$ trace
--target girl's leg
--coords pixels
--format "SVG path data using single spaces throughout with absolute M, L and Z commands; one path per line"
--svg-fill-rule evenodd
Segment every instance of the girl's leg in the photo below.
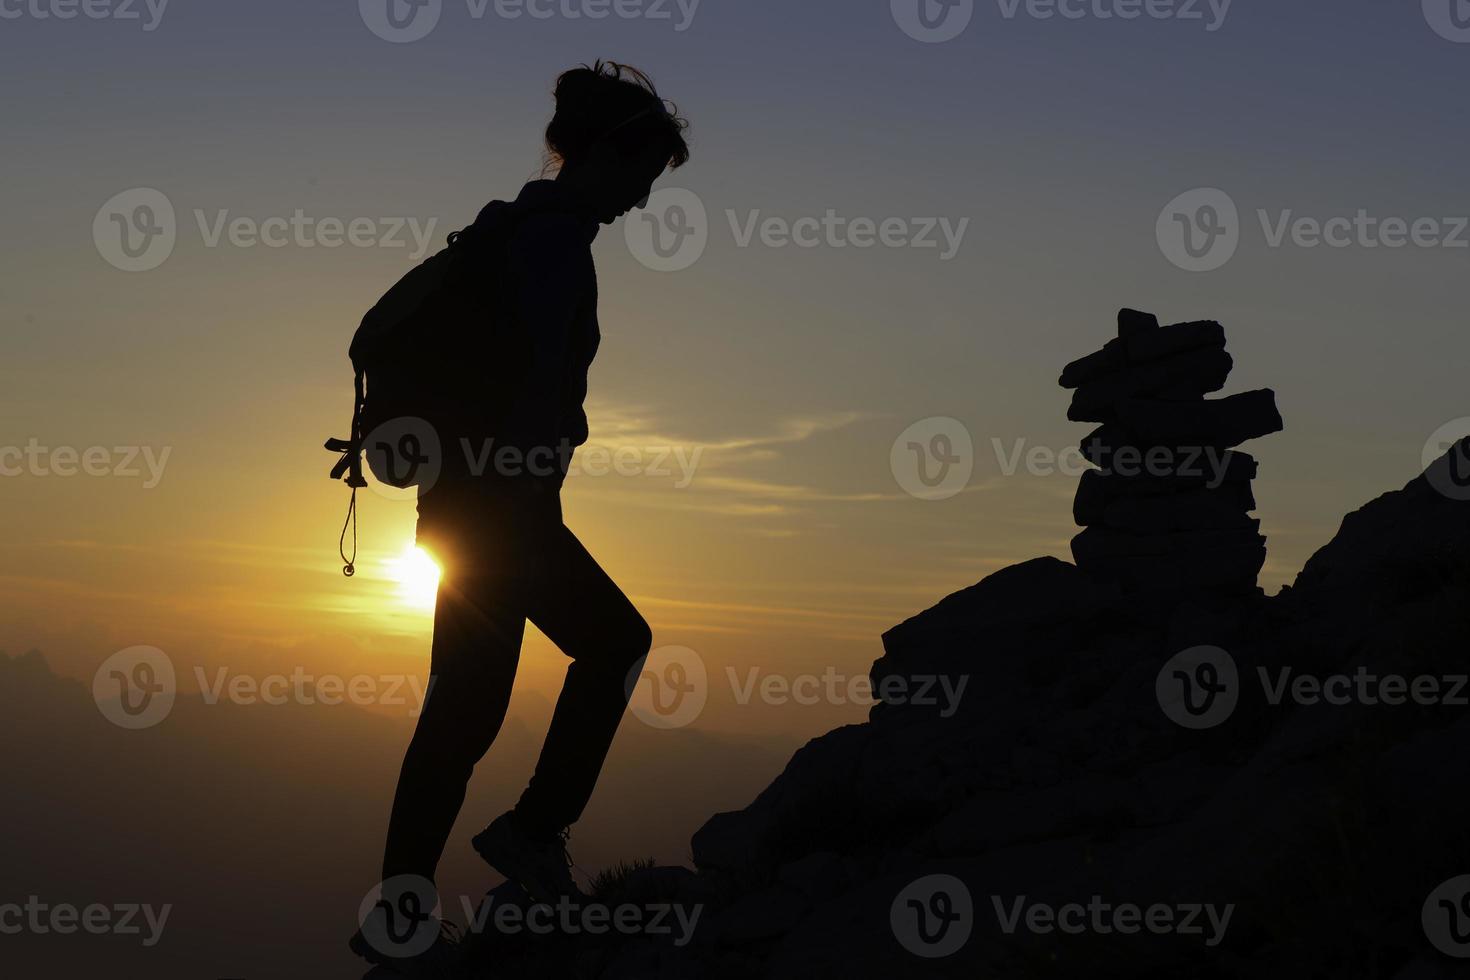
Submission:
M 627 683 L 630 670 L 648 654 L 651 644 L 651 630 L 631 602 L 559 519 L 545 534 L 541 563 L 527 605 L 529 619 L 572 659 L 533 778 L 515 810 L 527 825 L 551 833 L 577 821 L 589 800 L 631 693 Z
M 501 727 L 509 702 L 524 631 L 524 609 L 513 580 L 503 576 L 478 575 L 469 569 L 448 572 L 440 587 L 435 612 L 429 692 L 402 767 L 391 815 L 383 866 L 383 879 L 410 873 L 433 881 L 436 867 L 463 801 L 473 768 L 489 748 Z

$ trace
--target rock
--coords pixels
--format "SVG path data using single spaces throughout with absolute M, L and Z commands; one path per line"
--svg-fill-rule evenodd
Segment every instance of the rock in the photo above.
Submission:
M 1077 513 L 1079 525 L 1096 524 L 1136 533 L 1164 534 L 1175 531 L 1205 530 L 1256 529 L 1260 524 L 1247 515 L 1257 506 L 1249 483 L 1230 483 L 1215 489 L 1201 489 L 1151 496 L 1125 495 L 1104 503 L 1091 515 L 1085 510 Z M 1093 518 L 1085 523 L 1080 518 L 1089 516 Z
M 1183 472 L 1163 477 L 1113 475 L 1096 469 L 1083 472 L 1076 494 L 1076 507 L 1083 513 L 1098 514 L 1110 501 L 1135 497 L 1156 498 L 1164 495 L 1243 484 L 1248 492 L 1248 484 L 1257 476 L 1258 464 L 1249 454 L 1236 450 L 1215 455 L 1201 454 L 1202 459 L 1181 461 Z M 1083 521 L 1079 519 L 1077 523 L 1082 526 L 1099 522 L 1095 519 Z
M 694 838 L 699 877 L 724 882 L 735 899 L 711 910 L 695 944 L 668 961 L 637 960 L 647 977 L 888 977 L 936 970 L 945 976 L 1416 977 L 1459 975 L 1429 946 L 1419 917 L 1427 894 L 1470 865 L 1453 791 L 1470 778 L 1470 721 L 1461 707 L 1272 704 L 1254 677 L 1280 667 L 1324 677 L 1364 670 L 1406 676 L 1464 674 L 1463 640 L 1470 623 L 1470 502 L 1438 491 L 1424 476 L 1348 515 L 1335 538 L 1310 559 L 1292 587 L 1270 598 L 1253 585 L 1266 551 L 1255 524 L 1211 527 L 1253 509 L 1254 458 L 1234 451 L 1228 479 L 1211 490 L 1185 479 L 1085 475 L 1073 511 L 1094 521 L 1074 541 L 1081 567 L 1047 557 L 1003 569 L 888 630 L 873 677 L 910 677 L 930 671 L 971 680 L 963 709 L 948 716 L 901 705 L 879 705 L 866 721 L 814 738 L 745 810 L 716 816 Z M 1232 916 L 1217 946 L 1197 936 L 1000 928 L 992 910 L 1021 896 L 1029 903 L 1212 903 Z M 1172 656 L 1191 646 L 1216 646 L 1230 657 L 1239 680 L 1233 714 L 1201 729 L 1185 728 L 1165 712 L 1158 685 Z M 965 942 L 942 960 L 922 960 L 899 939 L 903 892 L 936 876 L 964 885 L 976 914 Z M 1154 337 L 1172 329 L 1141 327 L 1129 337 Z
M 1206 444 L 1204 437 L 1187 438 L 1176 442 L 1152 442 L 1115 423 L 1108 423 L 1095 429 L 1082 440 L 1079 447 L 1084 458 L 1102 469 L 1102 475 L 1129 478 L 1178 479 L 1217 484 L 1228 480 L 1226 447 Z
M 1159 321 L 1155 315 L 1125 308 L 1118 313 L 1118 338 L 1124 341 L 1125 348 L 1132 342 L 1156 332 L 1159 328 Z
M 1079 568 L 1096 577 L 1119 584 L 1125 593 L 1152 591 L 1165 595 L 1183 597 L 1194 591 L 1228 589 L 1240 592 L 1252 590 L 1266 557 L 1265 537 L 1245 534 L 1231 543 L 1191 552 L 1158 554 L 1112 554 L 1093 556 L 1079 561 Z M 1164 610 L 1149 609 L 1151 615 L 1162 615 Z
M 1122 340 L 1116 338 L 1107 342 L 1101 350 L 1072 362 L 1065 367 L 1059 381 L 1060 386 L 1064 388 L 1076 388 L 1083 384 L 1121 369 L 1126 365 L 1126 351 Z
M 1083 476 L 1074 498 L 1073 517 L 1085 530 L 1073 539 L 1072 550 L 1079 569 L 1098 581 L 1113 582 L 1132 597 L 1134 613 L 1167 615 L 1169 603 L 1205 589 L 1241 596 L 1250 592 L 1266 556 L 1258 522 L 1248 515 L 1256 504 L 1249 486 L 1257 471 L 1254 459 L 1230 448 L 1283 428 L 1272 390 L 1264 389 L 1207 401 L 1203 394 L 1223 386 L 1232 366 L 1221 325 L 1213 321 L 1195 321 L 1154 329 L 1129 327 L 1120 352 L 1075 362 L 1064 372 L 1063 383 L 1080 380 L 1067 415 L 1070 419 L 1103 423 L 1081 441 L 1082 456 L 1101 469 Z M 1125 317 L 1138 324 L 1137 314 L 1125 310 Z
M 1151 395 L 1165 390 L 1202 396 L 1223 387 L 1233 366 L 1233 358 L 1222 349 L 1205 348 L 1181 353 L 1157 360 L 1130 365 L 1119 371 L 1089 381 L 1076 389 L 1067 416 L 1070 421 L 1111 421 L 1116 406 L 1125 400 Z
M 930 609 L 889 629 L 882 636 L 885 652 L 900 655 L 903 649 L 943 642 L 955 624 L 967 628 L 978 623 L 994 630 L 1008 624 L 1072 618 L 1088 618 L 1107 606 L 1112 597 L 1079 574 L 1074 565 L 1046 556 L 1005 568 L 985 578 L 975 585 L 949 596 Z
M 1127 309 L 1118 312 L 1118 336 L 1106 343 L 1102 349 L 1068 364 L 1058 381 L 1063 388 L 1073 388 L 1121 370 L 1131 362 L 1144 362 L 1200 348 L 1225 346 L 1223 330 L 1218 323 L 1208 321 L 1177 324 L 1160 328 L 1157 316 Z
M 1259 522 L 1253 520 L 1250 528 L 1240 529 L 1182 531 L 1158 534 L 1136 533 L 1100 526 L 1087 527 L 1072 539 L 1071 548 L 1079 566 L 1114 557 L 1142 557 L 1198 554 L 1216 549 L 1252 545 L 1264 540 L 1257 532 Z
M 815 903 L 827 898 L 847 884 L 849 860 L 834 851 L 818 851 L 781 866 L 777 873 L 777 878 L 780 883 L 803 896 L 807 901 Z
M 1116 416 L 1120 425 L 1141 445 L 1199 446 L 1226 449 L 1248 440 L 1281 431 L 1283 423 L 1275 404 L 1275 393 L 1267 388 L 1213 400 L 1200 400 L 1183 404 L 1131 399 L 1117 406 Z
M 786 934 L 795 928 L 811 906 L 810 902 L 795 890 L 784 886 L 779 886 L 741 898 L 719 917 L 718 942 L 724 945 L 737 945 L 774 939 Z
M 1128 359 L 1135 362 L 1154 360 L 1170 355 L 1202 348 L 1225 348 L 1225 338 L 1223 327 L 1216 321 L 1197 321 L 1171 325 L 1152 332 L 1139 333 L 1127 338 L 1124 345 L 1125 353 Z

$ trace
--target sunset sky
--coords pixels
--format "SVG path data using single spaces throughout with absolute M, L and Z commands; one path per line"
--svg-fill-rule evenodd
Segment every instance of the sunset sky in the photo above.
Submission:
M 1441 34 L 1417 3 L 1236 1 L 1223 20 L 1154 19 L 1042 18 L 981 2 L 960 36 L 935 44 L 907 37 L 886 2 L 795 4 L 767 0 L 658 5 L 669 18 L 508 18 L 449 1 L 432 33 L 408 44 L 375 37 L 353 3 L 169 4 L 151 31 L 143 20 L 0 19 L 0 78 L 6 88 L 3 207 L 8 245 L 0 304 L 1 446 L 86 449 L 138 447 L 141 476 L 21 473 L 0 478 L 0 649 L 44 651 L 56 672 L 86 681 L 114 650 L 143 643 L 179 662 L 242 673 L 422 671 L 430 621 L 386 565 L 413 542 L 413 505 L 362 494 L 360 576 L 344 579 L 335 551 L 348 491 L 328 480 L 323 438 L 343 434 L 352 400 L 346 346 L 362 313 L 415 259 L 409 246 L 268 247 L 214 231 L 237 218 L 433 223 L 432 245 L 538 173 L 553 78 L 570 65 L 606 56 L 644 67 L 692 121 L 693 161 L 658 186 L 691 190 L 706 210 L 704 254 L 679 272 L 649 269 L 615 225 L 597 238 L 604 343 L 591 375 L 591 441 L 630 460 L 634 475 L 574 475 L 565 492 L 567 520 L 650 619 L 656 643 L 694 649 L 713 678 L 700 728 L 801 740 L 863 715 L 861 704 L 739 705 L 726 672 L 863 675 L 886 628 L 1008 563 L 1067 550 L 1075 475 L 1003 471 L 1016 445 L 1065 450 L 1087 431 L 1066 421 L 1060 367 L 1110 338 L 1119 306 L 1224 323 L 1237 366 L 1227 391 L 1274 387 L 1287 430 L 1246 447 L 1262 461 L 1256 497 L 1271 553 L 1261 583 L 1275 592 L 1358 504 L 1415 476 L 1429 434 L 1464 414 L 1466 244 L 1464 167 L 1470 135 L 1462 93 L 1470 47 Z M 1220 269 L 1190 273 L 1170 262 L 1155 233 L 1164 205 L 1193 188 L 1220 188 L 1240 208 L 1239 249 Z M 964 492 L 940 501 L 912 497 L 889 466 L 896 436 L 932 416 L 958 419 L 973 440 L 973 473 Z M 93 236 L 100 208 L 136 187 L 159 190 L 175 210 L 176 247 L 156 269 L 121 272 Z M 952 257 L 941 247 L 799 247 L 745 231 L 772 217 L 788 222 L 836 216 L 964 230 Z M 1278 222 L 1359 214 L 1438 221 L 1446 234 L 1438 247 L 1270 245 Z M 521 676 L 527 690 L 551 696 L 565 662 L 535 636 Z M 640 472 L 665 455 L 668 474 Z M 151 487 L 146 459 L 164 464 Z

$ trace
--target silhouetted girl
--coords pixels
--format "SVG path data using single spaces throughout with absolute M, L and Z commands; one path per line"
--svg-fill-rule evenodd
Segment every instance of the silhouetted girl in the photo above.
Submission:
M 519 802 L 474 838 L 474 847 L 488 863 L 540 901 L 577 894 L 564 841 L 587 803 L 627 703 L 629 671 L 650 651 L 651 633 L 642 616 L 562 521 L 560 490 L 574 449 L 589 437 L 584 409 L 588 369 L 598 348 L 597 287 L 590 245 L 599 229 L 645 201 L 657 176 L 689 159 L 683 121 L 668 108 L 645 75 L 626 66 L 602 62 L 563 73 L 555 87 L 556 110 L 544 137 L 556 178 L 528 182 L 514 202 L 488 205 L 465 234 L 492 229 L 509 239 L 505 297 L 511 333 L 482 372 L 486 399 L 503 399 L 504 423 L 497 427 L 487 469 L 477 476 L 462 453 L 445 451 L 445 472 L 419 502 L 419 538 L 444 568 L 435 612 L 430 692 L 405 758 L 393 806 L 382 871 L 385 881 L 407 875 L 431 881 L 475 765 L 490 747 L 505 717 L 527 619 L 572 658 L 538 764 Z M 353 948 L 375 960 L 358 937 Z

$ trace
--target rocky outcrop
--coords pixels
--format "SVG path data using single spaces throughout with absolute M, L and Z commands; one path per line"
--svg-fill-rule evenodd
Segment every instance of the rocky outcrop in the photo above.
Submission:
M 1350 515 L 1341 531 L 1279 596 L 1196 600 L 1177 607 L 1166 624 L 1129 616 L 1127 600 L 1066 563 L 1043 558 L 1004 570 L 889 631 L 874 677 L 970 677 L 958 710 L 946 718 L 929 706 L 881 703 L 868 722 L 814 739 L 746 810 L 714 817 L 694 838 L 694 857 L 705 878 L 738 882 L 752 895 L 778 895 L 782 875 L 815 860 L 843 867 L 841 897 L 814 905 L 761 947 L 763 976 L 878 976 L 909 968 L 953 976 L 1450 977 L 1453 961 L 1432 947 L 1420 922 L 1425 899 L 1439 883 L 1470 871 L 1470 846 L 1453 799 L 1470 770 L 1470 710 L 1445 701 L 1467 671 L 1462 638 L 1470 620 L 1470 506 L 1437 493 L 1421 478 Z M 1020 896 L 1055 905 L 1091 901 L 1233 905 L 1226 937 L 1212 948 L 1184 936 L 1005 932 L 993 905 Z M 891 901 L 910 883 L 941 872 L 959 878 L 971 891 L 974 929 L 964 947 L 944 960 L 920 960 L 900 944 L 889 919 Z M 1158 679 L 1181 649 L 1210 642 L 1229 656 L 1237 702 L 1232 712 L 1207 728 L 1186 729 L 1166 714 Z M 1343 705 L 1272 695 L 1284 669 L 1289 683 L 1348 677 L 1359 690 Z M 1375 680 L 1397 677 L 1437 688 L 1441 703 L 1374 704 Z
M 693 942 L 679 948 L 645 938 L 607 951 L 585 975 L 659 977 L 887 978 L 891 976 L 1425 978 L 1460 975 L 1430 935 L 1458 907 L 1429 900 L 1446 882 L 1470 872 L 1470 844 L 1455 798 L 1470 774 L 1470 709 L 1457 703 L 1470 611 L 1470 503 L 1437 492 L 1423 476 L 1355 511 L 1287 589 L 1269 598 L 1254 587 L 1255 568 L 1172 591 L 1164 604 L 1139 603 L 1155 573 L 1044 557 L 1004 569 L 889 630 L 871 676 L 882 697 L 867 721 L 814 738 L 746 809 L 714 816 L 692 839 L 696 873 L 680 885 L 706 908 Z M 1125 313 L 1118 338 L 1062 376 L 1075 384 L 1074 413 L 1139 434 L 1134 442 L 1211 434 L 1215 445 L 1280 426 L 1265 394 L 1228 409 L 1199 407 L 1230 370 L 1220 328 L 1210 323 L 1163 327 Z M 1218 531 L 1255 536 L 1254 527 L 1228 526 L 1249 498 L 1248 477 L 1217 497 L 1178 485 L 1134 507 L 1132 494 L 1104 494 L 1099 527 L 1141 536 Z M 1141 394 L 1180 400 L 1169 427 L 1117 400 Z M 1470 439 L 1450 451 L 1470 459 Z

